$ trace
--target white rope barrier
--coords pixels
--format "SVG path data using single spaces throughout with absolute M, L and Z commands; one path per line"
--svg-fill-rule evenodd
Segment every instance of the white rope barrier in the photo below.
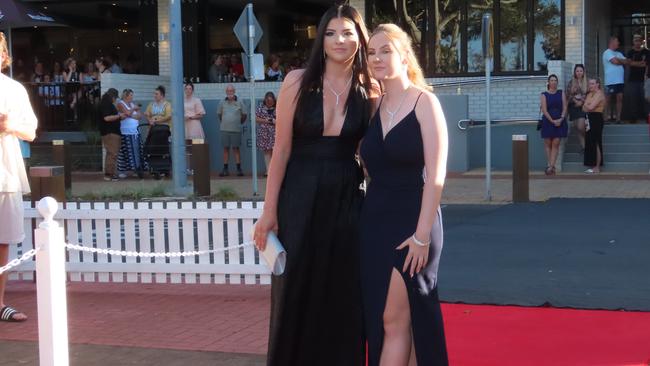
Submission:
M 36 253 L 41 249 L 37 247 L 28 251 L 21 256 L 8 262 L 5 266 L 0 267 L 0 275 L 16 267 L 35 256 L 37 254 Z
M 74 250 L 92 253 L 109 255 L 133 257 L 143 257 L 147 258 L 156 257 L 164 257 L 168 258 L 175 257 L 181 257 L 198 256 L 208 254 L 218 253 L 253 246 L 254 242 L 250 241 L 239 245 L 209 250 L 196 251 L 176 252 L 146 252 L 122 251 L 99 248 L 92 248 L 85 246 L 68 243 L 64 246 L 69 249 Z
M 178 252 L 140 252 L 115 250 L 99 248 L 95 248 L 69 243 L 65 243 L 65 247 L 68 249 L 91 253 L 109 255 L 130 257 L 159 258 L 184 257 L 197 256 L 219 253 L 243 248 L 253 246 L 254 242 L 250 241 L 238 245 L 209 250 Z M 40 248 L 34 248 L 25 253 L 21 256 L 10 261 L 4 266 L 0 267 L 0 275 L 20 265 L 24 262 L 30 259 L 36 255 Z

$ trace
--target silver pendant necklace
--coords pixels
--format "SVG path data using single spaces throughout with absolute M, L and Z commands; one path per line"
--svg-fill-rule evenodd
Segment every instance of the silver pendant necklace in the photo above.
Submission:
M 405 99 L 408 94 L 408 90 L 410 89 L 410 86 L 404 90 L 402 99 L 401 100 L 397 107 L 394 111 L 390 111 L 388 107 L 388 103 L 384 104 L 384 109 L 389 116 L 388 129 L 389 131 L 392 127 L 394 122 L 394 118 L 395 114 L 399 111 Z
M 327 79 L 324 79 L 325 82 L 330 91 L 335 95 L 336 99 L 336 106 L 340 105 L 339 104 L 339 98 L 348 88 L 351 83 L 352 77 L 352 75 L 341 92 L 336 92 L 333 88 L 330 83 Z

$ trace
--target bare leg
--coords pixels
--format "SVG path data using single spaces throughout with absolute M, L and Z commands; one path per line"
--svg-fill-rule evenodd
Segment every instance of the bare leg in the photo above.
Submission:
M 551 140 L 552 144 L 550 156 L 550 165 L 554 172 L 555 167 L 558 155 L 559 155 L 560 138 L 555 138 Z
M 393 268 L 386 300 L 386 305 L 383 316 L 384 330 L 384 337 L 380 362 L 380 366 L 402 366 L 408 364 L 412 347 L 412 335 L 410 310 L 407 290 L 401 275 L 397 270 Z
M 237 164 L 241 164 L 241 156 L 239 147 L 232 147 L 235 158 L 235 163 Z
M 408 366 L 417 366 L 417 364 L 415 348 L 414 342 L 411 342 L 411 350 Z M 411 335 L 412 337 L 412 332 Z
M 623 93 L 620 93 L 616 94 L 616 121 L 619 122 L 621 121 L 621 117 L 623 104 Z
M 229 147 L 224 147 L 223 152 L 223 164 L 228 164 L 229 162 Z
M 9 274 L 5 272 L 4 274 L 0 275 L 0 309 L 4 308 L 5 305 L 4 300 L 4 295 L 6 287 L 6 283 L 8 275 Z M 9 248 L 8 244 L 0 244 L 0 266 L 5 266 L 8 262 Z M 13 314 L 13 318 L 16 320 L 26 320 L 27 316 L 22 313 Z
M 547 168 L 552 166 L 551 157 L 552 143 L 552 139 L 548 138 L 545 138 L 544 141 L 545 152 L 547 160 Z
M 266 169 L 266 173 L 268 174 L 271 159 L 272 155 L 272 150 L 266 150 L 265 152 L 264 150 L 264 154 Z
M 585 146 L 585 132 L 586 134 L 585 127 L 585 119 L 583 118 L 579 118 L 574 121 L 575 122 L 575 126 L 580 144 L 583 150 L 584 150 Z

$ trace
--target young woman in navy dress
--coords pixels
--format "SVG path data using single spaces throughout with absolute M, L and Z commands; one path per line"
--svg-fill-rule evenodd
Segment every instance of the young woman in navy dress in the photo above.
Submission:
M 438 100 L 425 82 L 407 34 L 394 24 L 382 24 L 370 35 L 368 61 L 374 78 L 380 82 L 384 93 L 360 147 L 361 158 L 370 179 L 361 215 L 361 269 L 362 291 L 368 349 L 369 365 L 403 366 L 410 365 L 432 366 L 448 364 L 443 324 L 437 289 L 437 268 L 442 246 L 442 227 L 440 203 L 445 178 L 448 143 L 445 118 Z

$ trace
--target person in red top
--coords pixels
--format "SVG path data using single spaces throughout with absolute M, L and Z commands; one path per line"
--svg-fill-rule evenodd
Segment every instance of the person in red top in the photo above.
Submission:
M 243 80 L 244 76 L 244 69 L 243 65 L 241 61 L 237 55 L 233 54 L 231 57 L 231 65 L 230 70 L 231 74 L 235 77 L 236 81 Z

